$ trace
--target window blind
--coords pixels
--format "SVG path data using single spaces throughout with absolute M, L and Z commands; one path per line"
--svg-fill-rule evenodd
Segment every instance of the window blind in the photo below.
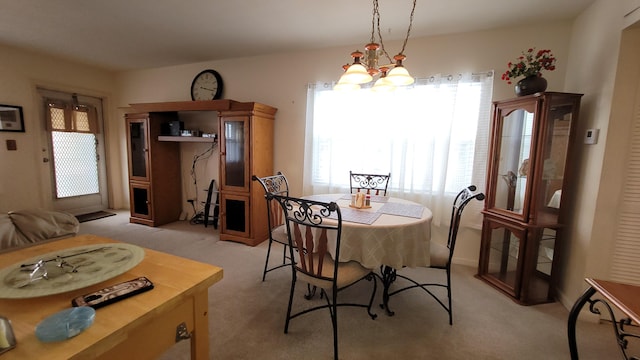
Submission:
M 622 199 L 617 223 L 614 249 L 610 277 L 614 281 L 640 285 L 640 161 L 640 93 L 639 93 L 634 114 L 631 139 L 628 151 L 629 155 L 622 194 Z

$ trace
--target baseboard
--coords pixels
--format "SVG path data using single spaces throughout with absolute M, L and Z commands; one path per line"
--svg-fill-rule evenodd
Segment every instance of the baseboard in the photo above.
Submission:
M 472 267 L 477 267 L 478 265 L 478 259 L 465 259 L 457 258 L 454 256 L 452 260 L 452 264 L 456 264 L 461 265 Z

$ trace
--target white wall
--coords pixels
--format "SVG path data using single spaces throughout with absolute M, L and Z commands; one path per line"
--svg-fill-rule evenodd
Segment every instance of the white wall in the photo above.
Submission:
M 42 112 L 43 107 L 35 87 L 40 86 L 50 89 L 77 93 L 105 98 L 105 116 L 113 115 L 109 100 L 114 90 L 115 79 L 113 73 L 64 60 L 20 50 L 6 46 L 0 46 L 0 104 L 23 106 L 25 133 L 9 132 L 0 132 L 0 212 L 37 207 L 51 208 L 52 194 L 49 178 L 51 173 L 49 167 L 50 163 L 45 163 L 42 159 L 49 156 Z M 17 144 L 17 151 L 7 151 L 6 140 L 15 140 Z M 120 169 L 110 169 L 118 174 Z
M 640 20 L 640 12 L 624 17 L 629 11 L 621 2 L 598 0 L 574 22 L 565 90 L 584 93 L 577 137 L 582 138 L 587 128 L 597 128 L 601 130 L 598 145 L 580 145 L 573 157 L 575 161 L 573 169 L 581 181 L 576 183 L 572 193 L 573 201 L 569 204 L 574 210 L 564 247 L 564 270 L 560 280 L 561 300 L 568 308 L 586 287 L 584 277 L 608 278 L 617 215 L 619 210 L 621 182 L 625 171 L 625 155 L 629 140 L 633 100 L 624 96 L 624 91 L 619 90 L 627 81 L 637 88 L 639 80 L 638 44 L 640 40 L 638 33 L 629 34 L 626 48 L 636 60 L 620 63 L 621 36 L 625 27 Z M 636 94 L 632 90 L 631 99 Z

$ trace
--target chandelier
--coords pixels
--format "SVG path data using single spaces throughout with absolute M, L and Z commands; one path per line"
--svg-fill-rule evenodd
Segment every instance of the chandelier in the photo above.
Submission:
M 364 53 L 357 50 L 351 53 L 353 60 L 353 64 L 347 64 L 343 66 L 344 72 L 337 83 L 334 87 L 335 90 L 354 90 L 359 89 L 361 84 L 366 84 L 378 77 L 371 90 L 380 91 L 388 91 L 393 90 L 398 86 L 403 86 L 412 84 L 415 80 L 409 74 L 402 62 L 406 59 L 404 52 L 410 33 L 414 15 L 417 0 L 413 0 L 413 5 L 411 10 L 407 32 L 401 51 L 391 59 L 384 47 L 380 29 L 380 17 L 378 0 L 373 0 L 373 8 L 372 25 L 370 42 L 366 44 Z M 389 62 L 380 66 L 379 60 L 383 54 Z M 377 32 L 379 44 L 375 37 L 376 31 Z

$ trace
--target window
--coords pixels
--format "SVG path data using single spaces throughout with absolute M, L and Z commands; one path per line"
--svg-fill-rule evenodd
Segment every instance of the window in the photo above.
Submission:
M 418 79 L 413 86 L 399 89 L 390 93 L 377 93 L 367 89 L 347 92 L 333 91 L 330 84 L 314 84 L 309 86 L 307 109 L 307 136 L 305 156 L 305 193 L 349 192 L 349 171 L 371 173 L 391 173 L 389 189 L 391 195 L 423 203 L 433 211 L 435 225 L 441 218 L 448 220 L 454 196 L 463 188 L 473 183 L 484 190 L 493 75 L 488 73 Z
M 98 127 L 96 110 L 93 106 L 75 105 L 61 101 L 47 99 L 47 128 L 50 132 L 52 144 L 55 179 L 56 199 L 99 193 L 98 162 L 96 133 L 98 133 Z

